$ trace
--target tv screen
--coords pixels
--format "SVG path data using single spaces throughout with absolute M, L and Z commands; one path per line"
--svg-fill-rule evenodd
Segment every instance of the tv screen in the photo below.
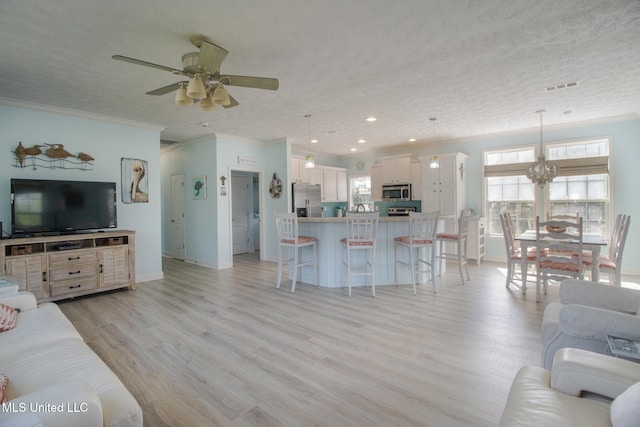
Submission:
M 116 184 L 112 182 L 99 182 L 13 179 L 11 179 L 12 212 L 12 235 L 20 235 L 42 233 L 69 233 L 78 230 L 86 230 L 108 228 L 113 228 L 117 226 L 116 199 Z

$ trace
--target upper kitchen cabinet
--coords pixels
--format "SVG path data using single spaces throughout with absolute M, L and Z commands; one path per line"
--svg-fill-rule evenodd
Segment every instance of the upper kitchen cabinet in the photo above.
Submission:
M 422 198 L 423 181 L 422 170 L 422 161 L 417 160 L 413 160 L 411 163 L 410 172 L 411 194 L 411 200 L 421 200 Z
M 323 183 L 323 168 L 317 166 L 314 168 L 305 168 L 305 162 L 304 158 L 291 158 L 291 183 L 298 183 L 321 184 Z
M 409 183 L 410 181 L 410 171 L 411 161 L 410 157 L 395 157 L 391 158 L 382 159 L 381 165 L 382 180 L 382 184 Z
M 323 167 L 322 202 L 339 202 L 348 201 L 348 190 L 347 173 L 346 169 Z
M 374 163 L 370 169 L 371 195 L 371 201 L 382 201 L 382 188 L 383 182 L 382 169 L 382 165 L 379 163 Z
M 439 168 L 430 168 L 430 156 L 423 158 L 423 162 L 422 166 L 423 172 L 422 211 L 433 211 L 438 210 L 440 215 L 444 217 L 449 216 L 456 218 L 466 206 L 466 198 L 464 178 L 464 173 L 465 163 L 468 156 L 462 153 L 452 153 L 439 156 Z

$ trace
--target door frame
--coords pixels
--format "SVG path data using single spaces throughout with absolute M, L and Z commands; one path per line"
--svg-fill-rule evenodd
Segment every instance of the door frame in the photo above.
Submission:
M 264 191 L 261 192 L 264 181 L 264 172 L 262 169 L 247 167 L 239 167 L 234 165 L 228 167 L 228 175 L 230 179 L 233 172 L 243 172 L 256 173 L 258 176 L 258 190 L 259 198 L 258 202 L 259 204 L 258 208 L 260 213 L 259 229 L 260 243 L 260 261 L 265 261 L 264 234 L 264 208 L 265 206 Z M 232 191 L 229 191 L 228 216 L 229 219 L 228 224 L 229 230 L 232 230 L 233 224 L 232 225 L 233 207 L 233 196 Z M 233 239 L 229 239 L 229 252 L 231 260 L 231 266 L 233 266 Z M 230 184 L 228 188 L 232 188 Z

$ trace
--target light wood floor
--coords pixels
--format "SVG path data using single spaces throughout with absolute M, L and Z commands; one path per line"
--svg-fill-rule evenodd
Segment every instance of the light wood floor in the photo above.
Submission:
M 523 364 L 540 365 L 541 346 L 539 332 L 543 310 L 549 302 L 557 299 L 557 288 L 552 286 L 543 303 L 535 304 L 535 288 L 524 297 L 518 290 L 505 290 L 504 266 L 494 263 L 470 264 L 471 282 L 461 286 L 457 274 L 448 273 L 438 280 L 438 295 L 433 295 L 430 284 L 421 286 L 416 297 L 409 286 L 379 286 L 374 299 L 366 288 L 355 288 L 350 300 L 346 290 L 301 285 L 292 295 L 287 284 L 275 289 L 276 264 L 259 261 L 254 255 L 235 256 L 233 269 L 215 271 L 169 259 L 162 262 L 166 279 L 138 284 L 137 291 L 122 291 L 63 302 L 59 305 L 88 343 L 117 374 L 143 408 L 145 426 L 438 426 L 497 426 L 513 376 Z

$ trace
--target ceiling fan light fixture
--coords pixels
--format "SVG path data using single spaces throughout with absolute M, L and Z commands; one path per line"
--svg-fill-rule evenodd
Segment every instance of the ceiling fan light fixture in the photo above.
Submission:
M 222 84 L 218 84 L 215 89 L 213 94 L 212 101 L 223 106 L 229 105 L 231 101 L 230 100 L 229 94 Z
M 212 96 L 208 96 L 206 97 L 200 101 L 200 108 L 203 110 L 208 111 L 212 111 L 216 109 L 216 106 L 211 97 Z
M 200 73 L 196 73 L 193 79 L 189 83 L 187 87 L 187 96 L 194 99 L 201 100 L 207 96 L 206 91 L 204 85 L 202 81 L 202 76 Z
M 175 104 L 179 105 L 184 106 L 192 105 L 193 101 L 187 95 L 187 91 L 183 84 L 182 84 L 177 91 L 176 94 L 175 100 Z

